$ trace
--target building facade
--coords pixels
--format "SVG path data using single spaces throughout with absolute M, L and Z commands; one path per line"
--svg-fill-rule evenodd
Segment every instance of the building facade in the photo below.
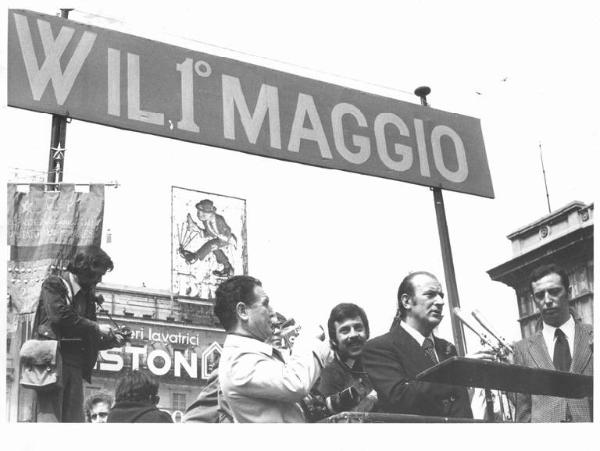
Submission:
M 593 204 L 585 204 L 578 201 L 574 201 L 542 218 L 513 232 L 507 236 L 512 245 L 513 256 L 510 260 L 487 271 L 492 280 L 501 282 L 513 288 L 516 293 L 521 331 L 524 338 L 534 333 L 540 320 L 540 315 L 534 302 L 529 283 L 529 275 L 536 268 L 545 264 L 554 263 L 563 267 L 569 276 L 570 286 L 570 301 L 572 309 L 583 322 L 592 324 L 593 320 L 593 272 L 594 268 L 593 253 Z
M 131 342 L 122 347 L 101 351 L 95 368 L 92 374 L 92 384 L 84 383 L 84 397 L 102 391 L 114 396 L 116 384 L 121 376 L 132 369 L 139 369 L 151 372 L 160 383 L 159 390 L 159 408 L 170 412 L 176 422 L 180 418 L 186 407 L 194 401 L 218 362 L 225 334 L 213 312 L 214 301 L 179 296 L 175 297 L 169 291 L 138 287 L 104 284 L 97 286 L 97 294 L 102 296 L 104 301 L 98 311 L 98 322 L 128 327 L 132 333 Z M 7 361 L 7 407 L 8 421 L 33 422 L 32 397 L 30 390 L 20 390 L 18 383 L 18 358 L 10 351 Z M 9 333 L 9 351 L 11 338 L 14 342 L 22 342 Z M 26 326 L 18 330 L 28 330 Z

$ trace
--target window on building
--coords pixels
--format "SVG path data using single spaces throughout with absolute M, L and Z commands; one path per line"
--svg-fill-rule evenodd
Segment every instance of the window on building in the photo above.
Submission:
M 576 297 L 588 291 L 589 291 L 588 277 L 586 267 L 585 266 L 576 268 L 570 276 L 570 281 L 572 289 L 571 297 Z
M 529 291 L 523 291 L 518 294 L 519 304 L 519 312 L 521 317 L 527 316 L 535 312 L 535 307 L 532 295 Z
M 181 393 L 173 392 L 172 395 L 172 410 L 174 411 L 178 410 L 183 412 L 186 408 L 186 395 L 185 393 Z

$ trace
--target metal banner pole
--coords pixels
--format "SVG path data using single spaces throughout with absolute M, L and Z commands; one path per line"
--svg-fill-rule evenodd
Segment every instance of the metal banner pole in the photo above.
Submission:
M 433 192 L 436 215 L 446 284 L 454 342 L 459 356 L 464 356 L 466 353 L 466 347 L 462 325 L 460 321 L 454 313 L 454 308 L 460 307 L 460 303 L 458 293 L 452 256 L 452 253 L 447 223 L 442 192 L 441 188 L 431 188 Z M 432 91 L 428 86 L 423 86 L 416 89 L 414 92 L 420 99 L 423 106 L 428 106 L 426 96 Z
M 58 115 L 52 115 L 51 138 L 49 158 L 47 180 L 49 190 L 56 190 L 58 186 L 54 184 L 62 182 L 64 169 L 65 146 L 66 134 L 67 117 Z M 61 8 L 61 18 L 68 18 L 69 12 L 73 8 Z

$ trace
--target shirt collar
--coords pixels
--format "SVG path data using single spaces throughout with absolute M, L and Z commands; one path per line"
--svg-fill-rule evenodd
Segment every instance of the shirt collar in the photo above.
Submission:
M 254 338 L 230 333 L 229 335 L 228 333 L 224 342 L 224 347 L 243 347 L 245 351 L 251 351 L 263 353 L 272 356 L 274 349 L 271 345 Z
M 434 338 L 432 333 L 430 333 L 428 337 L 423 336 L 421 333 L 411 326 L 406 323 L 405 321 L 401 321 L 400 323 L 403 328 L 416 340 L 420 347 L 421 345 L 422 347 L 424 340 L 425 342 L 425 338 L 427 338 L 431 339 L 433 343 L 435 343 Z
M 77 280 L 74 274 L 73 274 L 69 272 L 69 280 L 71 284 L 73 291 L 73 296 L 77 295 L 78 292 L 82 289 Z
M 341 357 L 337 351 L 335 351 L 334 356 L 335 354 L 335 359 L 341 364 L 346 367 L 350 369 L 352 369 L 357 361 L 357 359 L 349 358 L 345 359 L 345 360 L 341 358 Z
M 555 338 L 555 333 L 556 329 L 560 328 L 562 332 L 566 335 L 567 339 L 570 343 L 573 341 L 575 330 L 575 323 L 571 315 L 565 323 L 558 327 L 555 327 L 545 323 L 543 323 L 543 327 L 542 332 L 546 341 L 552 344 Z

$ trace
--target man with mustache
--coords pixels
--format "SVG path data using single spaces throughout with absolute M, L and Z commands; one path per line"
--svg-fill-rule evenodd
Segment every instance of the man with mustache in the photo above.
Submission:
M 369 336 L 369 325 L 367 317 L 363 309 L 354 303 L 340 303 L 332 309 L 328 322 L 328 329 L 331 346 L 335 353 L 335 358 L 331 363 L 323 368 L 320 381 L 318 385 L 318 392 L 326 398 L 330 412 L 344 411 L 370 411 L 375 403 L 377 398 L 367 374 L 364 370 L 361 357 L 364 346 Z M 346 396 L 339 396 L 346 390 Z M 352 391 L 347 390 L 352 387 Z
M 390 331 L 367 342 L 362 354 L 363 364 L 376 391 L 383 412 L 443 417 L 473 418 L 467 389 L 463 387 L 416 381 L 416 375 L 439 362 L 457 355 L 456 348 L 450 343 L 433 335 L 433 331 L 443 318 L 444 296 L 440 282 L 433 274 L 425 271 L 418 271 L 410 274 L 403 279 L 398 291 L 398 312 Z M 493 352 L 482 350 L 468 357 L 493 360 Z
M 514 363 L 525 366 L 563 371 L 593 376 L 593 326 L 579 322 L 573 317 L 569 308 L 569 280 L 565 271 L 557 265 L 552 264 L 543 266 L 534 271 L 530 278 L 530 285 L 534 301 L 541 313 L 541 330 L 515 344 Z M 538 395 L 532 395 L 517 393 L 516 398 L 516 422 L 592 422 L 592 398 L 572 399 Z

